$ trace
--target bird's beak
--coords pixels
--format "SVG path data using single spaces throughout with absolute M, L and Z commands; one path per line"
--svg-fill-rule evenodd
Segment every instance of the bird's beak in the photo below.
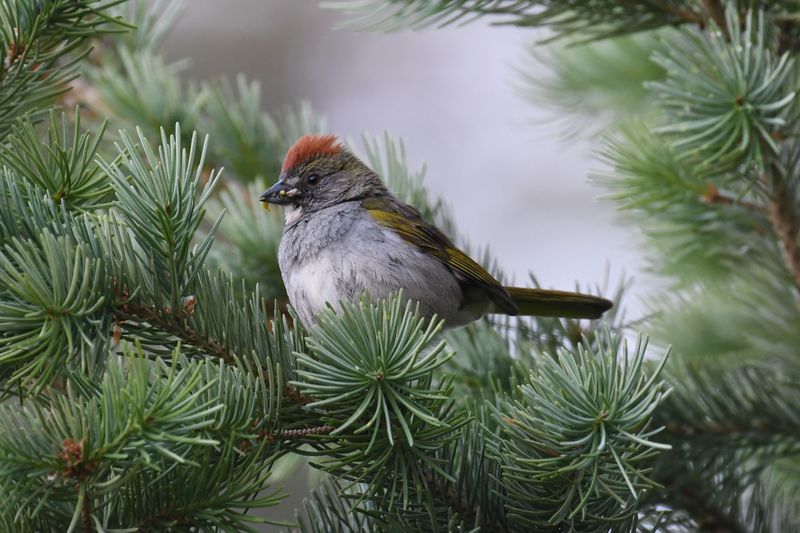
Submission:
M 297 189 L 290 186 L 283 180 L 280 180 L 267 190 L 260 196 L 260 201 L 266 203 L 270 203 L 278 205 L 286 205 L 294 202 L 301 195 Z

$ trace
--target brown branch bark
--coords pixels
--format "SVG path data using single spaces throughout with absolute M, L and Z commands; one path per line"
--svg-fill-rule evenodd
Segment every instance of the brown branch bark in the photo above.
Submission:
M 796 34 L 794 34 L 793 29 L 795 22 L 791 20 L 780 20 L 776 23 L 779 29 L 777 53 L 781 55 L 788 52 L 792 53 L 796 53 L 800 47 Z
M 669 4 L 664 3 L 663 0 L 656 0 L 653 2 L 649 2 L 649 3 L 658 7 L 668 14 L 686 22 L 699 25 L 704 25 L 704 20 L 699 14 L 687 8 L 683 8 Z
M 146 322 L 174 336 L 183 342 L 200 349 L 200 350 L 229 364 L 233 364 L 237 359 L 237 355 L 216 339 L 202 334 L 191 327 L 186 321 L 182 313 L 173 315 L 172 309 L 168 309 L 159 311 L 155 306 L 144 304 L 140 302 L 126 302 L 119 307 L 122 321 L 129 320 Z M 310 397 L 302 393 L 294 387 L 286 385 L 283 391 L 284 396 L 292 402 L 299 405 L 305 405 L 313 401 Z M 262 378 L 267 379 L 266 374 Z
M 675 502 L 679 507 L 688 511 L 690 515 L 697 525 L 698 531 L 705 533 L 747 533 L 747 530 L 740 524 L 725 513 L 717 506 L 710 502 L 706 496 L 699 491 L 695 490 L 690 487 L 684 487 L 679 496 L 675 498 Z
M 766 215 L 769 212 L 767 206 L 733 197 L 720 192 L 716 186 L 712 184 L 709 184 L 706 191 L 701 198 L 703 202 L 711 204 L 732 205 L 739 206 L 760 214 Z
M 435 498 L 445 503 L 463 519 L 466 524 L 475 524 L 478 517 L 476 509 L 472 506 L 452 487 L 448 487 L 448 483 L 432 472 L 428 471 L 424 477 L 425 483 Z M 489 533 L 505 533 L 509 530 L 501 524 L 497 524 L 482 522 L 480 524 L 480 530 Z
M 91 516 L 92 512 L 92 508 L 91 495 L 88 488 L 85 489 L 83 505 L 81 511 L 81 519 L 83 530 L 87 532 L 92 532 L 93 530 Z
M 130 302 L 121 307 L 126 320 L 144 321 L 178 338 L 182 341 L 195 347 L 229 364 L 235 363 L 236 354 L 229 350 L 215 339 L 201 335 L 182 320 L 180 316 L 170 316 L 172 312 L 170 309 L 160 311 L 154 306 L 149 306 L 139 302 Z
M 728 39 L 730 39 L 730 35 L 727 26 L 725 12 L 722 2 L 719 0 L 702 0 L 703 7 L 709 19 L 713 21 Z
M 622 0 L 621 4 L 629 5 L 632 9 L 640 8 L 642 3 L 646 4 L 653 9 L 674 17 L 683 23 L 687 23 L 696 24 L 702 27 L 706 26 L 706 21 L 700 14 L 689 8 L 684 8 L 668 3 L 663 0 L 646 0 L 643 2 L 641 0 Z
M 796 288 L 800 291 L 800 246 L 797 241 L 798 233 L 798 224 L 795 209 L 793 192 L 781 175 L 780 169 L 774 164 L 768 164 L 761 178 L 770 195 L 770 202 L 767 208 L 768 217 L 781 249 L 783 260 Z
M 269 433 L 265 436 L 270 442 L 278 440 L 300 440 L 312 435 L 326 435 L 332 432 L 336 428 L 331 425 L 321 425 L 312 427 L 288 430 L 283 430 L 273 433 Z

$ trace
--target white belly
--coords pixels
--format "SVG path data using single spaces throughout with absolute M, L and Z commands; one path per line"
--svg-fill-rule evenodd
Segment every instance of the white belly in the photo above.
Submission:
M 339 290 L 339 286 L 334 277 L 333 272 L 341 269 L 341 264 L 332 260 L 329 254 L 322 253 L 313 259 L 296 265 L 291 271 L 283 274 L 284 281 L 290 302 L 302 321 L 307 326 L 312 323 L 315 315 L 329 304 L 334 304 L 342 299 Z

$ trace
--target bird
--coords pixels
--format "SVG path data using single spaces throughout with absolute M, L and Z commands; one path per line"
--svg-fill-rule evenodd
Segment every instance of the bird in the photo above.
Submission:
M 357 302 L 366 297 L 375 301 L 402 291 L 405 298 L 418 303 L 419 313 L 426 318 L 439 317 L 448 329 L 461 326 L 488 314 L 524 315 L 596 319 L 613 306 L 612 302 L 604 298 L 578 293 L 537 288 L 505 287 L 482 266 L 457 247 L 445 233 L 424 219 L 416 208 L 401 201 L 390 192 L 379 175 L 363 162 L 333 134 L 308 134 L 299 138 L 287 151 L 277 182 L 262 193 L 259 199 L 268 209 L 270 204 L 283 206 L 285 222 L 278 250 L 279 267 L 290 303 L 305 327 L 310 328 L 315 325 L 321 312 L 342 302 Z

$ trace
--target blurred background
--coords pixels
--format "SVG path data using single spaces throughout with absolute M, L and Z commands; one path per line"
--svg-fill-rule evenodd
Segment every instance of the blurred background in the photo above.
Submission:
M 385 34 L 333 29 L 344 20 L 340 13 L 319 8 L 316 1 L 256 0 L 192 0 L 167 41 L 164 52 L 169 60 L 189 59 L 191 63 L 184 73 L 187 79 L 209 79 L 241 72 L 262 82 L 265 110 L 273 110 L 306 99 L 326 118 L 329 131 L 360 143 L 360 134 L 387 132 L 404 140 L 412 168 L 427 164 L 427 183 L 432 192 L 443 197 L 451 208 L 459 231 L 474 246 L 489 246 L 502 269 L 522 284 L 532 271 L 543 286 L 566 289 L 579 285 L 614 288 L 623 274 L 637 278 L 626 298 L 627 317 L 636 318 L 644 312 L 639 298 L 653 282 L 646 278 L 633 231 L 614 222 L 614 206 L 597 198 L 604 192 L 587 180 L 592 171 L 602 171 L 601 163 L 592 157 L 592 139 L 564 136 L 564 128 L 550 110 L 526 98 L 520 67 L 531 71 L 530 49 L 538 35 L 529 29 L 487 26 L 485 19 L 469 26 Z M 285 486 L 294 495 L 270 518 L 289 519 L 307 489 L 307 476 L 302 472 Z

